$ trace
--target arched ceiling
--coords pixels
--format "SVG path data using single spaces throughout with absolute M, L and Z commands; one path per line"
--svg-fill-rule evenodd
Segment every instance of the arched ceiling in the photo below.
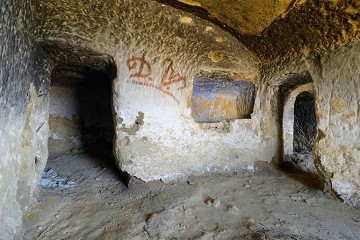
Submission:
M 215 23 L 233 34 L 251 51 L 256 54 L 261 61 L 267 62 L 298 55 L 302 52 L 323 49 L 332 46 L 346 43 L 360 36 L 360 1 L 356 0 L 154 0 L 192 13 Z

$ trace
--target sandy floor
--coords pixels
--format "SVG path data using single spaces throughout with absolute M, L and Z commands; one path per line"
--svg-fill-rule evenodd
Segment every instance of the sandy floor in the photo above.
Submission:
M 128 189 L 123 185 L 118 172 L 111 161 L 107 161 L 95 156 L 83 155 L 66 155 L 49 161 L 48 168 L 54 169 L 58 174 L 76 182 L 75 187 L 70 189 L 39 188 L 38 202 L 33 205 L 25 216 L 25 239 L 132 239 L 360 239 L 360 211 L 345 205 L 336 199 L 326 196 L 317 189 L 318 181 L 310 176 L 304 176 L 297 173 L 287 174 L 273 169 L 265 164 L 259 164 L 261 171 L 223 176 L 217 175 L 202 177 L 192 177 L 182 182 L 165 184 L 159 181 L 147 183 L 133 182 Z

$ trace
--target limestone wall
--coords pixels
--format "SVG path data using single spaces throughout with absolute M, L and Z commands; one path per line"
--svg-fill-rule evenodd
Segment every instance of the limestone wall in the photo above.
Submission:
M 210 23 L 171 7 L 150 1 L 87 1 L 88 4 L 58 0 L 58 1 L 40 1 L 39 6 L 42 12 L 38 17 L 42 22 L 39 32 L 39 40 L 44 43 L 50 42 L 54 44 L 66 42 L 70 46 L 88 48 L 100 53 L 109 55 L 115 59 L 118 74 L 113 84 L 114 119 L 116 126 L 115 151 L 119 167 L 133 175 L 147 181 L 154 179 L 168 180 L 192 174 L 200 174 L 210 171 L 238 170 L 244 168 L 251 167 L 256 160 L 270 161 L 275 154 L 274 142 L 270 137 L 265 141 L 263 130 L 259 122 L 261 104 L 256 104 L 262 96 L 257 90 L 264 91 L 257 84 L 257 60 L 232 36 Z M 191 100 L 194 76 L 202 71 L 210 72 L 215 71 L 226 72 L 235 79 L 243 79 L 256 83 L 256 97 L 253 113 L 250 119 L 239 119 L 217 123 L 205 124 L 196 123 L 191 114 Z
M 146 181 L 157 179 L 169 180 L 193 174 L 220 171 L 252 170 L 255 160 L 268 161 L 281 155 L 281 115 L 280 86 L 288 80 L 287 76 L 293 74 L 310 76 L 314 84 L 318 135 L 315 141 L 315 155 L 319 159 L 321 176 L 332 183 L 333 190 L 349 203 L 359 206 L 360 192 L 359 172 L 360 166 L 359 125 L 360 43 L 356 42 L 322 53 L 311 53 L 300 59 L 284 62 L 259 65 L 258 60 L 236 38 L 208 22 L 182 11 L 154 1 L 131 0 L 104 1 L 96 0 L 76 1 L 56 0 L 52 1 L 13 0 L 0 2 L 0 58 L 0 156 L 0 236 L 10 240 L 21 226 L 21 215 L 31 199 L 48 155 L 48 115 L 50 71 L 55 63 L 77 64 L 97 70 L 107 68 L 107 63 L 114 61 L 117 72 L 112 88 L 113 116 L 115 124 L 114 148 L 118 166 L 123 170 Z M 216 92 L 218 112 L 205 116 L 225 120 L 220 122 L 194 119 L 192 91 L 195 77 L 204 73 L 225 73 L 230 79 L 251 82 L 255 88 L 255 101 L 248 101 L 242 112 L 238 110 L 240 95 Z M 200 100 L 196 104 L 196 109 L 211 110 L 210 105 L 199 106 Z M 46 56 L 37 43 L 48 49 Z M 235 119 L 241 115 L 248 119 Z M 205 97 L 210 94 L 201 92 Z
M 320 135 L 318 136 L 317 151 L 325 171 L 331 175 L 331 181 L 333 189 L 345 201 L 358 206 L 360 205 L 360 147 L 359 143 L 360 131 L 359 109 L 360 95 L 360 42 L 356 41 L 335 49 L 315 58 L 311 58 L 308 63 L 311 65 L 311 73 L 314 80 L 316 92 L 316 102 L 318 122 L 318 131 Z
M 333 190 L 349 203 L 359 206 L 360 192 L 359 168 L 359 109 L 360 45 L 357 41 L 321 54 L 312 52 L 300 59 L 259 65 L 259 60 L 251 53 L 233 36 L 209 22 L 190 14 L 155 1 L 131 0 L 104 1 L 98 0 L 70 1 L 64 0 L 10 0 L 0 2 L 0 115 L 0 236 L 10 240 L 21 226 L 21 215 L 31 199 L 48 155 L 48 115 L 50 71 L 55 64 L 65 63 L 107 72 L 109 62 L 116 66 L 117 71 L 110 71 L 111 79 L 116 76 L 112 88 L 113 116 L 115 124 L 114 150 L 118 165 L 125 171 L 146 181 L 157 179 L 169 180 L 193 174 L 201 174 L 212 171 L 237 171 L 241 169 L 252 169 L 256 160 L 269 161 L 281 155 L 281 115 L 280 86 L 289 79 L 285 75 L 298 74 L 311 77 L 315 90 L 318 135 L 315 141 L 315 152 L 320 164 L 320 175 L 332 183 Z M 255 94 L 255 100 L 246 101 L 246 107 L 240 111 L 242 95 L 216 92 L 217 102 L 202 106 L 196 105 L 197 109 L 211 111 L 210 105 L 218 105 L 216 114 L 201 115 L 213 119 L 208 121 L 194 119 L 193 85 L 195 77 L 204 73 L 208 75 L 215 72 L 223 74 L 235 81 L 239 80 L 252 83 L 255 88 L 249 95 Z M 45 55 L 38 43 L 48 50 Z M 254 41 L 258 47 L 264 41 Z M 276 57 L 282 52 L 280 45 Z M 241 115 L 248 119 L 235 119 Z M 200 90 L 204 97 L 209 94 Z M 275 43 L 282 45 L 282 40 Z M 266 54 L 274 54 L 267 50 Z
M 11 239 L 22 224 L 22 210 L 28 205 L 34 189 L 46 162 L 47 156 L 47 97 L 46 93 L 47 73 L 43 66 L 41 53 L 33 43 L 32 33 L 33 29 L 32 24 L 34 5 L 32 0 L 14 0 L 10 1 L 1 1 L 0 6 L 0 43 L 0 127 L 0 234 L 2 239 Z
M 313 147 L 315 159 L 315 164 L 320 177 L 331 186 L 333 191 L 345 201 L 353 205 L 359 205 L 360 186 L 359 179 L 360 172 L 359 149 L 359 106 L 359 90 L 360 78 L 359 51 L 360 45 L 359 41 L 353 41 L 352 43 L 336 47 L 331 50 L 320 52 L 310 52 L 305 56 L 294 59 L 287 59 L 283 61 L 269 64 L 263 64 L 261 68 L 260 81 L 268 86 L 267 92 L 268 98 L 263 102 L 263 106 L 272 111 L 262 111 L 267 120 L 263 122 L 264 127 L 270 118 L 273 123 L 273 135 L 284 132 L 283 128 L 287 131 L 287 125 L 281 126 L 281 120 L 284 109 L 284 103 L 281 97 L 281 87 L 286 85 L 291 86 L 299 86 L 308 82 L 313 83 L 315 99 L 315 110 L 317 121 L 317 136 Z M 278 152 L 286 153 L 290 147 L 289 142 L 283 143 L 278 145 Z

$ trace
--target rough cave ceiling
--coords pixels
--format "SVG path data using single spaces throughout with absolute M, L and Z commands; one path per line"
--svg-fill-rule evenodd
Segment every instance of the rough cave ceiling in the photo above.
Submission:
M 277 18 L 288 10 L 293 4 L 294 0 L 281 0 L 283 1 L 273 0 L 268 1 L 260 0 L 225 0 L 221 1 L 215 0 L 178 0 L 178 1 L 188 5 L 200 7 L 208 11 L 209 15 L 214 18 L 225 24 L 231 28 L 236 30 L 243 34 L 250 35 L 261 35 L 262 31 L 266 28 Z
M 221 0 L 153 0 L 184 10 L 211 21 L 234 34 L 248 49 L 256 54 L 262 62 L 271 61 L 296 55 L 302 52 L 326 48 L 334 45 L 346 43 L 360 36 L 360 1 L 356 0 Z

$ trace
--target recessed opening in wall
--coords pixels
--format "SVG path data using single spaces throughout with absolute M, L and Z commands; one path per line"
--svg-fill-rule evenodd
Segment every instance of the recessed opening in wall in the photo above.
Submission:
M 195 77 L 193 85 L 193 91 L 191 99 L 191 105 L 192 115 L 196 122 L 203 123 L 216 123 L 224 120 L 243 119 L 250 119 L 253 111 L 255 96 L 255 92 L 256 88 L 253 82 L 249 79 L 239 79 L 231 78 L 228 74 L 222 73 L 223 74 L 215 73 L 207 73 Z
M 316 170 L 314 166 L 313 151 L 313 145 L 315 140 L 317 128 L 317 124 L 315 112 L 315 100 L 312 82 L 294 88 L 290 91 L 286 99 L 284 108 L 283 123 L 284 158 L 285 163 L 301 170 L 316 173 Z
M 71 186 L 70 182 L 82 182 L 89 178 L 103 179 L 104 174 L 116 180 L 128 184 L 128 174 L 118 169 L 113 151 L 113 138 L 115 134 L 113 115 L 114 106 L 112 101 L 113 97 L 113 83 L 117 75 L 117 69 L 114 59 L 110 56 L 89 49 L 59 41 L 47 41 L 41 43 L 42 48 L 55 65 L 51 73 L 51 80 L 49 94 L 50 99 L 49 110 L 49 138 L 48 143 L 49 157 L 40 184 L 45 187 Z
M 83 149 L 81 151 L 88 151 L 84 149 L 90 149 L 101 148 L 108 151 L 112 151 L 112 139 L 114 133 L 111 98 L 111 84 L 112 80 L 108 73 L 81 67 L 73 66 L 57 66 L 52 73 L 52 77 L 50 93 L 49 123 L 50 127 L 49 150 L 49 154 L 57 154 L 67 152 L 76 149 Z
M 316 136 L 316 125 L 317 125 L 316 121 L 314 101 L 314 95 L 309 92 L 303 92 L 297 96 L 294 107 L 294 136 L 293 149 L 294 153 L 305 155 L 312 155 L 313 144 Z

